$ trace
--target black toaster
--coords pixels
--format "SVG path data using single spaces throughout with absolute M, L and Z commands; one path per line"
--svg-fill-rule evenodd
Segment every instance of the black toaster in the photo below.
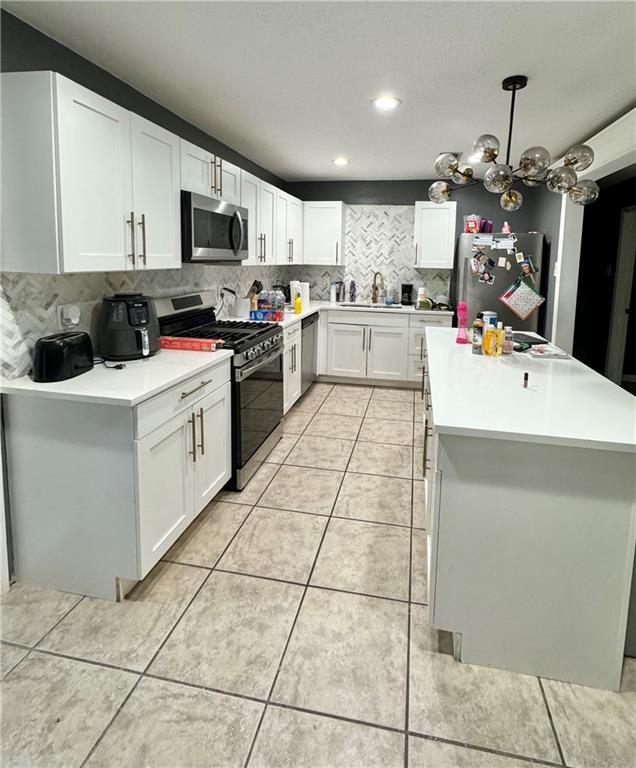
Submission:
M 86 332 L 66 331 L 43 337 L 36 341 L 33 353 L 33 365 L 30 377 L 37 382 L 53 382 L 66 380 L 82 374 L 93 368 L 93 350 L 90 337 Z

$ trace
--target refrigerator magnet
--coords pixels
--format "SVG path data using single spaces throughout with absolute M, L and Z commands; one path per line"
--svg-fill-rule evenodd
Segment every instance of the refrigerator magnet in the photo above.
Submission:
M 508 263 L 506 257 L 504 256 L 500 256 L 502 257 L 499 257 L 497 266 L 501 268 L 505 268 L 507 263 Z
M 525 257 L 524 256 L 523 252 L 517 252 L 516 251 L 515 256 L 517 263 L 521 263 L 523 262 Z

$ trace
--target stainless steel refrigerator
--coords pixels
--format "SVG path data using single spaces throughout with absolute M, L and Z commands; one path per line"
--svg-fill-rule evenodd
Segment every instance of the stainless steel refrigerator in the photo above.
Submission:
M 497 313 L 497 319 L 517 330 L 537 331 L 542 334 L 544 330 L 545 302 L 524 321 L 519 318 L 498 299 L 521 274 L 521 267 L 514 254 L 508 254 L 507 250 L 487 247 L 482 248 L 485 255 L 494 261 L 495 266 L 488 270 L 494 280 L 491 284 L 479 281 L 479 274 L 474 273 L 471 268 L 471 260 L 476 254 L 473 245 L 475 234 L 461 234 L 459 238 L 458 251 L 458 264 L 456 288 L 456 301 L 466 301 L 468 309 L 468 322 L 471 323 L 479 311 L 493 311 Z M 547 286 L 547 275 L 544 275 L 544 237 L 542 233 L 514 233 L 517 239 L 514 246 L 518 252 L 531 257 L 532 263 L 537 271 L 534 275 L 535 288 L 543 297 L 547 296 L 543 286 Z M 502 256 L 510 263 L 510 270 L 497 266 Z M 495 239 L 504 238 L 506 234 L 492 233 Z

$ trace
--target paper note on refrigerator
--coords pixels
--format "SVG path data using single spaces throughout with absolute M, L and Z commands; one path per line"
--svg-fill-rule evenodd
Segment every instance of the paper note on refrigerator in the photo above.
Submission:
M 474 235 L 473 242 L 473 247 L 492 247 L 493 238 L 492 234 L 478 233 Z

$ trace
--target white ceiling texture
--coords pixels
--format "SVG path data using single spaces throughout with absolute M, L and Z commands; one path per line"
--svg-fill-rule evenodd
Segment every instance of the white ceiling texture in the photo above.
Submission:
M 543 144 L 556 156 L 570 144 L 588 137 L 634 104 L 635 94 L 635 3 L 627 2 L 235 2 L 4 2 L 3 7 L 286 180 L 363 179 L 417 179 L 433 177 L 432 162 L 439 151 L 463 151 L 468 155 L 473 138 L 487 131 L 506 139 L 510 95 L 501 90 L 500 81 L 509 74 L 527 74 L 529 86 L 518 94 L 513 159 L 528 145 Z M 396 113 L 381 115 L 370 108 L 370 98 L 388 91 L 404 101 Z M 350 158 L 350 166 L 336 168 L 331 161 L 340 154 Z

